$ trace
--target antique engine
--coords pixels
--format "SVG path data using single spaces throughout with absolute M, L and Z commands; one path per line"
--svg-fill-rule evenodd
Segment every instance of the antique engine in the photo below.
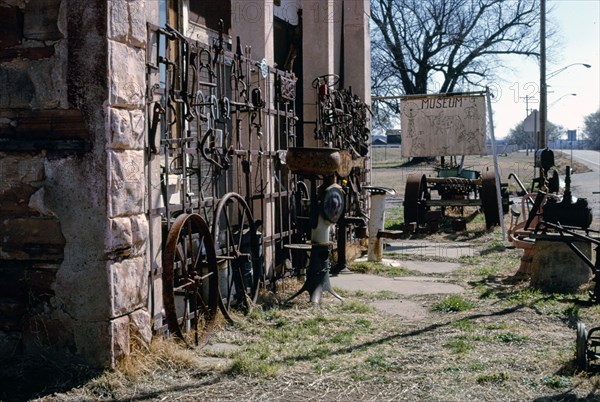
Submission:
M 571 226 L 586 229 L 592 224 L 592 213 L 591 209 L 588 205 L 587 199 L 583 198 L 576 198 L 572 196 L 570 188 L 571 178 L 571 168 L 567 167 L 565 182 L 565 189 L 562 200 L 559 201 L 557 198 L 548 198 L 546 203 L 543 208 L 543 217 L 544 221 L 554 223 L 559 223 L 564 226 Z

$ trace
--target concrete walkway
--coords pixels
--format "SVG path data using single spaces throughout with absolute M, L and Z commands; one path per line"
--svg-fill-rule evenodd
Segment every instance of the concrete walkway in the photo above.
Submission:
M 430 277 L 407 277 L 389 278 L 376 275 L 358 274 L 346 274 L 331 278 L 331 284 L 335 287 L 351 292 L 362 291 L 366 292 L 391 291 L 403 295 L 442 294 L 446 294 L 459 293 L 465 290 L 461 287 L 450 283 L 442 282 Z
M 476 255 L 475 247 L 469 243 L 456 242 L 452 243 L 431 242 L 422 240 L 397 240 L 395 241 L 389 241 L 385 251 L 406 254 L 433 257 L 455 259 L 462 257 L 470 257 Z
M 344 274 L 330 278 L 332 286 L 350 292 L 367 292 L 390 291 L 398 294 L 398 299 L 377 300 L 370 303 L 374 308 L 406 321 L 411 321 L 423 319 L 429 315 L 428 310 L 420 304 L 410 300 L 402 299 L 402 296 L 445 294 L 454 294 L 463 292 L 465 288 L 448 282 L 442 274 L 449 273 L 459 268 L 460 264 L 451 262 L 419 261 L 384 258 L 381 263 L 385 265 L 401 267 L 424 274 L 433 274 L 437 276 L 412 276 L 391 278 L 382 276 L 356 273 Z M 397 241 L 391 243 L 385 251 L 395 251 L 405 254 L 415 254 L 429 256 L 435 256 L 455 259 L 465 255 L 473 255 L 475 251 L 469 244 L 459 243 L 434 243 L 423 241 Z

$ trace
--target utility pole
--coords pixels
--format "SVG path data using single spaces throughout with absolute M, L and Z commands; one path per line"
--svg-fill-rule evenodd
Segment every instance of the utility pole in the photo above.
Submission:
M 532 98 L 531 96 L 527 95 L 523 97 L 520 97 L 520 99 L 524 99 L 525 100 L 526 110 L 526 117 L 529 116 L 529 99 Z
M 538 145 L 538 149 L 546 148 L 547 144 L 546 134 L 547 116 L 547 95 L 546 72 L 546 0 L 540 0 L 540 8 L 541 6 L 540 15 L 540 129 Z

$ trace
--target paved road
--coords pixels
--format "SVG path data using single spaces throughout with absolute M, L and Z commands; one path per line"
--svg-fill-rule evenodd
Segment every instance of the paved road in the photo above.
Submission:
M 572 185 L 571 190 L 574 196 L 581 198 L 587 198 L 589 204 L 592 208 L 594 219 L 592 227 L 596 229 L 600 229 L 600 152 L 588 150 L 572 150 L 573 159 L 588 166 L 593 171 L 584 173 L 576 173 L 572 175 Z M 562 152 L 570 158 L 571 150 L 565 148 Z M 563 171 L 560 175 L 564 175 Z

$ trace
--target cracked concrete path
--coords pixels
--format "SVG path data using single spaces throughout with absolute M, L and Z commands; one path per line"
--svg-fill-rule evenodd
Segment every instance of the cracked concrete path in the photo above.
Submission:
M 368 292 L 389 291 L 399 294 L 399 299 L 376 300 L 370 303 L 376 309 L 404 320 L 412 321 L 426 318 L 429 314 L 428 310 L 417 302 L 400 298 L 404 296 L 450 294 L 455 294 L 463 292 L 464 288 L 458 285 L 450 283 L 443 275 L 454 271 L 460 268 L 460 264 L 452 262 L 424 261 L 418 261 L 387 258 L 380 262 L 385 265 L 400 267 L 425 274 L 433 274 L 434 276 L 385 277 L 376 275 L 353 273 L 340 275 L 330 278 L 332 285 L 339 289 L 352 292 Z M 452 258 L 473 254 L 473 246 L 461 244 L 406 241 L 402 242 L 395 242 L 385 251 L 396 251 L 405 254 L 414 254 Z

